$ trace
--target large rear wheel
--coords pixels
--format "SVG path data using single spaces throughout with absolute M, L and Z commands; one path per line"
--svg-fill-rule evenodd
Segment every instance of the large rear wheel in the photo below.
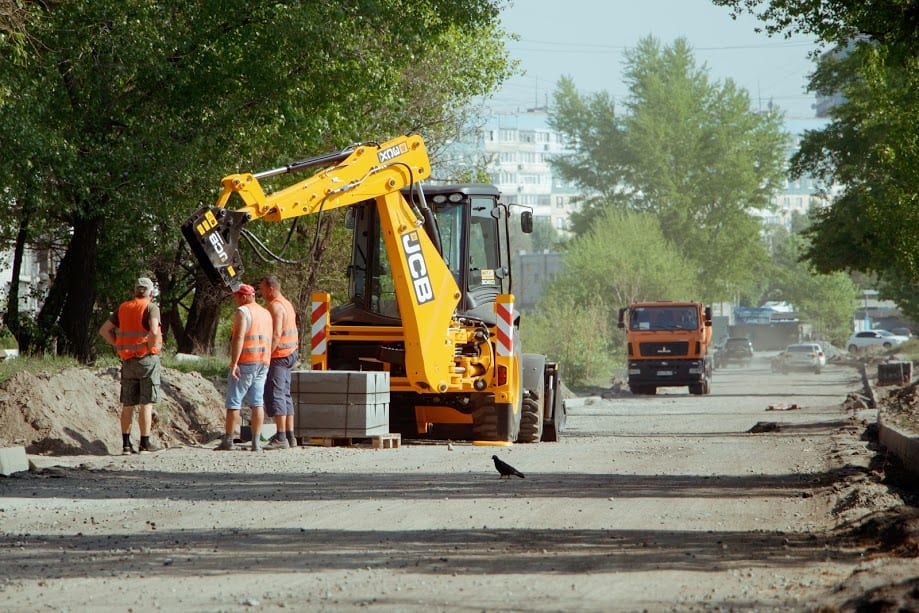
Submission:
M 517 442 L 522 443 L 538 443 L 542 437 L 545 408 L 545 396 L 544 392 L 546 361 L 545 356 L 537 354 L 522 354 L 521 402 L 520 427 Z
M 478 405 L 472 414 L 473 420 L 472 430 L 475 440 L 513 442 L 517 439 L 520 427 L 520 411 L 515 412 L 510 404 L 504 403 L 495 403 L 491 395 L 492 400 Z

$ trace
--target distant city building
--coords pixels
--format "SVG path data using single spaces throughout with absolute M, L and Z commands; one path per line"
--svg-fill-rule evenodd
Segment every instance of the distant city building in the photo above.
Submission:
M 783 226 L 790 231 L 795 214 L 806 215 L 817 209 L 828 207 L 838 191 L 834 186 L 828 194 L 823 194 L 817 181 L 811 175 L 796 179 L 786 178 L 784 188 L 771 199 L 771 210 L 754 210 L 754 214 L 760 217 L 766 226 Z M 786 152 L 788 161 L 797 152 L 806 131 L 822 130 L 829 122 L 826 118 L 816 118 L 810 119 L 787 119 L 784 124 L 786 130 L 792 137 Z
M 505 203 L 532 206 L 534 218 L 547 220 L 563 236 L 570 234 L 570 214 L 578 209 L 578 190 L 555 175 L 550 162 L 553 157 L 561 156 L 569 151 L 563 136 L 548 126 L 548 114 L 544 107 L 517 113 L 499 114 L 486 118 L 473 136 L 451 146 L 453 158 L 461 163 L 472 164 L 474 160 L 485 160 L 485 169 L 492 183 L 498 187 Z M 811 176 L 793 180 L 787 179 L 783 190 L 772 198 L 770 210 L 755 210 L 751 212 L 760 217 L 765 225 L 778 225 L 790 229 L 795 213 L 805 215 L 818 208 L 828 207 L 835 192 L 822 196 L 817 182 Z M 521 302 L 529 307 L 538 300 L 544 283 L 561 269 L 561 260 L 553 255 L 538 253 L 529 255 L 521 265 L 533 274 L 521 274 L 522 291 L 526 291 L 526 299 Z M 828 119 L 816 117 L 812 119 L 787 119 L 784 126 L 792 138 L 786 153 L 788 160 L 796 152 L 806 131 L 823 129 L 828 123 Z
M 521 113 L 490 116 L 478 131 L 477 140 L 487 162 L 487 171 L 491 178 L 491 182 L 499 188 L 505 203 L 525 205 L 532 208 L 535 219 L 546 220 L 563 235 L 569 234 L 569 214 L 577 208 L 575 187 L 563 181 L 553 173 L 550 161 L 554 156 L 563 155 L 568 151 L 562 135 L 548 127 L 548 116 L 545 109 L 532 109 Z
M 47 289 L 50 277 L 54 270 L 55 266 L 48 251 L 38 251 L 27 247 L 24 251 L 22 264 L 18 282 L 19 302 L 19 309 L 21 313 L 29 315 L 36 315 L 40 310 L 43 298 L 42 294 Z M 13 250 L 0 252 L 0 306 L 5 312 L 12 281 Z

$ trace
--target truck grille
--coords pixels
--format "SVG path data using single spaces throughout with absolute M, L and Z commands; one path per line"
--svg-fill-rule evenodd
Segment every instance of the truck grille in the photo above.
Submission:
M 675 342 L 644 342 L 639 344 L 640 355 L 643 357 L 654 357 L 665 358 L 683 357 L 689 355 L 689 342 L 685 341 L 677 341 Z

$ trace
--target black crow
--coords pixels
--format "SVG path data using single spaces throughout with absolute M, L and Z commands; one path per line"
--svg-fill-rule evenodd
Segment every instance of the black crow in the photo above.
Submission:
M 516 476 L 521 478 L 525 478 L 524 474 L 523 474 L 513 467 L 499 459 L 496 455 L 492 455 L 495 467 L 500 474 L 500 478 L 509 478 L 512 476 Z

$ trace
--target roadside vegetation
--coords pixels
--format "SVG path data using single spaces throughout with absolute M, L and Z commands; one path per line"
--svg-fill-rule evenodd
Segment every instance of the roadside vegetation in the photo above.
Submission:
M 810 222 L 798 218 L 795 232 L 767 231 L 752 209 L 766 209 L 787 176 L 789 135 L 784 132 L 781 109 L 754 110 L 749 94 L 732 83 L 711 81 L 706 68 L 697 66 L 690 47 L 682 38 L 667 46 L 648 36 L 628 52 L 625 72 L 630 95 L 617 105 L 608 93 L 580 94 L 570 79 L 559 80 L 550 112 L 550 124 L 566 136 L 575 153 L 552 161 L 558 173 L 583 193 L 580 211 L 573 216 L 574 237 L 559 247 L 564 253 L 565 273 L 552 280 L 534 313 L 522 318 L 521 335 L 528 350 L 556 357 L 564 366 L 565 379 L 573 386 L 608 383 L 614 369 L 625 365 L 624 335 L 617 327 L 618 310 L 635 300 L 696 300 L 710 304 L 722 302 L 758 305 L 767 300 L 790 301 L 820 337 L 840 341 L 849 335 L 856 288 L 845 273 L 820 274 L 802 258 L 809 242 L 799 233 Z

